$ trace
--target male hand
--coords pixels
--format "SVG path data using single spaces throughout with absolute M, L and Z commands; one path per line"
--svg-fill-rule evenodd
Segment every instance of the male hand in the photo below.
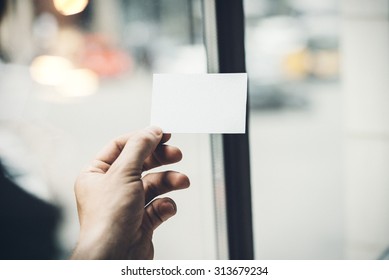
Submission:
M 81 173 L 76 182 L 75 189 L 80 225 L 80 232 L 79 241 L 71 258 L 76 259 L 152 259 L 154 255 L 152 240 L 153 231 L 163 222 L 176 214 L 176 204 L 169 198 L 155 198 L 160 195 L 175 190 L 189 187 L 189 180 L 186 175 L 172 171 L 146 174 L 142 179 L 142 172 L 163 165 L 178 162 L 182 157 L 181 151 L 177 148 L 163 144 L 170 139 L 170 134 L 163 134 L 161 129 L 156 127 L 150 127 L 140 131 L 126 135 L 113 141 L 104 149 L 100 153 L 87 169 Z

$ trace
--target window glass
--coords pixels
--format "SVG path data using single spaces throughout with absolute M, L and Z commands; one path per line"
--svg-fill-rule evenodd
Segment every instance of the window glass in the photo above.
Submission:
M 343 193 L 341 181 L 341 121 L 340 104 L 338 32 L 339 28 L 337 1 L 289 1 L 245 0 L 246 34 L 246 54 L 247 68 L 250 79 L 250 144 L 252 171 L 252 190 L 255 243 L 255 257 L 261 259 L 302 259 L 343 258 Z
M 250 82 L 250 139 L 255 247 L 256 259 L 376 259 L 382 257 L 388 245 L 388 177 L 387 172 L 388 152 L 387 134 L 389 121 L 387 116 L 388 66 L 382 62 L 388 60 L 388 1 L 367 4 L 363 1 L 255 0 L 245 0 L 246 38 L 246 61 Z
M 22 175 L 15 178 L 19 185 L 31 193 L 61 208 L 61 220 L 57 236 L 60 252 L 58 257 L 67 259 L 78 237 L 78 221 L 73 191 L 73 184 L 78 173 L 108 141 L 122 134 L 147 126 L 149 121 L 152 79 L 152 73 L 193 72 L 206 73 L 205 49 L 203 44 L 201 0 L 119 0 L 29 1 L 8 1 L 8 9 L 0 29 L 1 40 L 0 81 L 0 157 L 8 169 Z M 182 148 L 184 158 L 182 162 L 172 167 L 189 175 L 192 187 L 188 190 L 172 194 L 178 205 L 178 215 L 159 228 L 155 236 L 155 258 L 160 259 L 201 259 L 216 258 L 215 248 L 212 181 L 211 172 L 209 140 L 208 135 L 173 135 L 171 143 Z

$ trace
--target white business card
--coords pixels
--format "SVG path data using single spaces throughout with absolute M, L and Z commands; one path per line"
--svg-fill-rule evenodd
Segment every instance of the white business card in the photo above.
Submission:
M 228 134 L 239 133 L 245 133 L 246 122 L 247 82 L 247 73 L 231 73 L 229 74 L 154 74 L 153 79 L 153 87 L 150 125 L 160 126 L 165 133 L 224 133 Z

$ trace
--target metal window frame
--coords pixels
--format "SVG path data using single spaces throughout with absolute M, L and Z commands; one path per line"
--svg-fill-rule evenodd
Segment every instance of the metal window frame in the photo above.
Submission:
M 254 259 L 252 217 L 250 173 L 250 159 L 248 130 L 248 106 L 246 112 L 246 134 L 235 134 L 211 135 L 212 158 L 214 182 L 218 258 L 238 260 Z M 244 31 L 244 23 L 243 0 L 203 0 L 204 22 L 204 32 L 209 73 L 246 73 L 245 64 Z

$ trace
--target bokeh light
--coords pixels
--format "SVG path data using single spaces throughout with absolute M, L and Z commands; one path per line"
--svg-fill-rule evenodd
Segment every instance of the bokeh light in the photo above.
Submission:
M 38 83 L 45 85 L 49 85 L 54 86 L 58 85 L 62 83 L 64 78 L 68 71 L 70 71 L 73 67 L 72 63 L 68 60 L 62 57 L 54 56 L 42 55 L 44 56 L 39 56 L 34 59 L 31 64 L 30 68 L 31 78 Z
M 51 56 L 43 55 L 45 56 L 40 56 L 34 59 L 30 67 L 31 76 L 33 80 L 40 84 L 48 86 L 54 86 L 56 91 L 63 97 L 75 97 L 91 95 L 97 91 L 99 84 L 99 79 L 96 73 L 89 69 L 79 68 L 75 68 L 71 62 L 65 58 L 57 56 Z
M 53 0 L 54 5 L 57 11 L 66 16 L 71 15 L 73 15 L 81 12 L 85 9 L 89 2 L 88 0 Z
M 90 95 L 95 93 L 98 89 L 99 79 L 96 73 L 88 69 L 73 69 L 75 70 L 68 71 L 65 76 L 62 83 L 56 87 L 59 93 L 60 93 L 65 97 L 80 97 Z

